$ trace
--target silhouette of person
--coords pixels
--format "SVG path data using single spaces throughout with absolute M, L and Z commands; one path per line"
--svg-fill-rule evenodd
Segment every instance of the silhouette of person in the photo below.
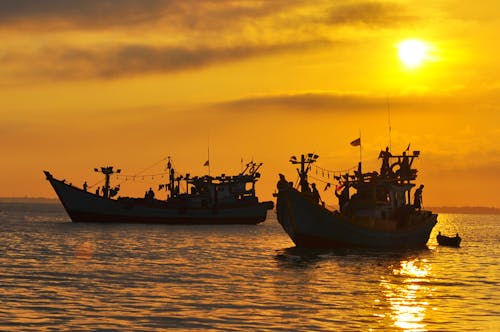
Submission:
M 392 155 L 389 151 L 389 147 L 386 147 L 385 151 L 381 151 L 379 155 L 379 158 L 382 158 L 382 163 L 380 173 L 381 177 L 385 177 L 389 175 L 391 171 L 390 165 L 389 164 L 389 160 Z
M 151 187 L 150 187 L 147 193 L 147 198 L 152 200 L 153 198 L 154 200 L 155 194 Z
M 312 183 L 312 195 L 314 202 L 318 203 L 319 204 L 321 200 L 320 194 L 319 193 L 316 187 L 316 184 L 314 183 Z
M 280 179 L 279 180 L 277 183 L 277 189 L 279 190 L 283 190 L 287 188 L 288 188 L 289 184 L 287 180 L 286 180 L 284 175 L 283 174 L 279 174 Z
M 346 205 L 346 204 L 349 200 L 349 188 L 348 184 L 345 184 L 340 194 L 336 191 L 335 190 L 335 194 L 339 201 L 339 207 L 341 212 L 343 211 Z
M 97 187 L 97 188 L 95 193 L 98 197 L 100 193 L 100 187 Z
M 88 188 L 88 185 L 86 181 L 85 181 L 83 185 L 83 190 L 86 192 Z
M 307 180 L 305 176 L 301 176 L 300 182 L 301 192 L 306 193 L 311 193 L 309 185 Z
M 400 164 L 400 170 L 399 168 L 400 176 L 403 178 L 407 178 L 410 173 L 410 165 L 409 158 L 406 154 L 406 152 L 403 152 L 403 155 L 402 160 Z
M 419 210 L 418 211 L 422 210 L 421 209 L 422 201 L 422 193 L 424 186 L 425 185 L 420 185 L 418 189 L 415 190 L 414 197 L 414 208 Z

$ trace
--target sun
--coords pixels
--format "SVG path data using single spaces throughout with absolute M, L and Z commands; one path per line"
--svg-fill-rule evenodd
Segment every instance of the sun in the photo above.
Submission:
M 419 66 L 426 60 L 428 48 L 427 44 L 422 41 L 415 39 L 408 39 L 401 42 L 397 45 L 399 58 L 406 67 L 410 68 L 414 68 Z

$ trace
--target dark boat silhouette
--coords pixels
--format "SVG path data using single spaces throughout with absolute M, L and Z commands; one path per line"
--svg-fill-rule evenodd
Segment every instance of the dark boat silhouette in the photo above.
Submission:
M 458 233 L 453 237 L 446 236 L 441 234 L 441 232 L 440 231 L 436 237 L 438 244 L 443 246 L 458 247 L 459 247 L 461 242 L 461 238 L 458 234 Z
M 97 222 L 183 224 L 257 224 L 266 220 L 267 210 L 274 208 L 272 201 L 260 202 L 255 194 L 255 185 L 260 177 L 258 170 L 262 164 L 248 163 L 244 171 L 234 176 L 223 175 L 215 177 L 210 176 L 192 177 L 188 173 L 184 176 L 176 176 L 169 159 L 168 167 L 170 182 L 165 185 L 160 185 L 161 189 L 165 188 L 169 193 L 168 200 L 155 199 L 151 187 L 144 198 L 124 197 L 113 198 L 119 192 L 119 186 L 112 188 L 109 183 L 111 174 L 121 172 L 110 166 L 95 170 L 105 175 L 105 184 L 102 189 L 102 195 L 98 192 L 94 193 L 88 192 L 85 183 L 84 188 L 78 188 L 61 180 L 54 178 L 50 172 L 44 171 L 46 178 L 52 186 L 69 216 L 73 222 Z M 181 180 L 186 182 L 186 193 L 180 193 L 179 189 Z
M 437 220 L 437 214 L 420 209 L 420 199 L 416 205 L 410 205 L 410 193 L 415 184 L 417 170 L 410 168 L 414 158 L 418 157 L 420 151 L 414 151 L 413 155 L 393 156 L 387 149 L 381 152 L 382 164 L 381 172 L 361 173 L 361 161 L 353 175 L 348 173 L 336 177 L 342 189 L 339 199 L 340 211 L 332 211 L 320 204 L 309 186 L 308 175 L 312 163 L 316 162 L 319 156 L 312 154 L 302 155 L 301 158 L 291 157 L 292 164 L 299 164 L 299 184 L 296 189 L 280 174 L 281 179 L 278 183 L 277 204 L 277 216 L 279 222 L 295 244 L 300 247 L 328 247 L 409 248 L 424 247 Z M 348 194 L 350 187 L 357 192 L 353 195 Z M 391 164 L 390 160 L 398 160 Z

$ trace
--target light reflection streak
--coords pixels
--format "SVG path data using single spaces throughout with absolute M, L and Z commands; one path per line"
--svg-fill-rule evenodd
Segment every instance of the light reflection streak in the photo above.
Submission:
M 94 250 L 92 243 L 88 242 L 82 242 L 75 250 L 75 257 L 79 260 L 84 261 L 88 261 L 92 258 Z
M 426 324 L 423 322 L 426 315 L 427 308 L 429 304 L 425 299 L 430 296 L 431 288 L 426 285 L 431 268 L 425 259 L 418 259 L 404 260 L 400 262 L 400 266 L 392 269 L 392 276 L 386 278 L 382 277 L 380 283 L 383 288 L 384 295 L 389 302 L 391 311 L 389 315 L 393 322 L 393 326 L 401 329 L 405 331 L 427 331 Z

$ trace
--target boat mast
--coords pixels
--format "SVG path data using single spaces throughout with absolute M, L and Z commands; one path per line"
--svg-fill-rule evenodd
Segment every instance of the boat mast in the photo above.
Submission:
M 169 182 L 167 186 L 167 188 L 170 193 L 170 197 L 174 197 L 175 195 L 174 189 L 175 187 L 175 171 L 172 165 L 171 157 L 169 156 L 168 155 L 167 170 L 168 170 Z
M 210 177 L 210 143 L 208 143 L 207 152 L 207 161 L 206 163 L 208 167 L 208 174 Z
M 316 162 L 319 157 L 318 155 L 311 153 L 306 154 L 308 155 L 302 154 L 299 162 L 296 156 L 292 156 L 289 161 L 293 164 L 300 164 L 300 171 L 297 167 L 297 173 L 298 171 L 300 181 L 299 184 L 301 188 L 301 192 L 310 192 L 307 177 L 308 172 L 310 168 L 310 164 Z
M 99 173 L 103 173 L 105 176 L 105 184 L 102 189 L 103 191 L 103 197 L 105 198 L 109 198 L 110 184 L 110 176 L 113 174 L 122 172 L 121 171 L 121 169 L 117 169 L 116 171 L 113 170 L 113 166 L 108 166 L 106 167 L 101 167 L 100 170 L 98 168 L 94 168 L 94 171 Z
M 360 142 L 359 146 L 360 152 L 359 150 L 360 158 L 358 168 L 358 170 L 362 181 L 362 142 L 361 133 L 361 129 L 359 129 L 359 134 Z
M 392 149 L 392 134 L 391 117 L 389 103 L 389 99 L 387 95 L 386 98 L 387 107 L 388 117 L 388 122 L 389 140 L 389 151 L 393 150 Z

